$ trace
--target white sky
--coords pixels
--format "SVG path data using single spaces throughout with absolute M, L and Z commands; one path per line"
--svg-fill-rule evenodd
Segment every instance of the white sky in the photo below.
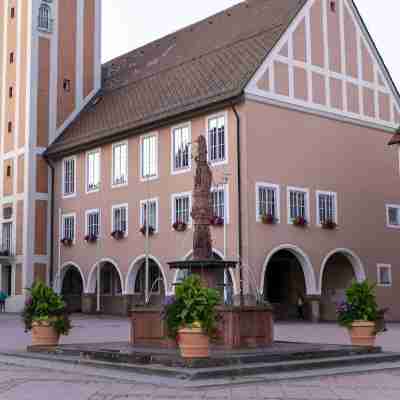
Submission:
M 106 61 L 181 28 L 240 2 L 236 0 L 148 0 L 144 2 L 140 2 L 133 0 L 103 0 L 103 44 L 102 49 L 103 61 Z M 400 89 L 400 63 L 398 38 L 400 7 L 400 0 L 355 0 L 358 7 L 377 46 L 396 84 Z

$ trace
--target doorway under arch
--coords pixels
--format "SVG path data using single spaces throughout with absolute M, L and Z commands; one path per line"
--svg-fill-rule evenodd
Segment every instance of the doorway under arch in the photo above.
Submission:
M 84 280 L 79 268 L 71 264 L 64 267 L 62 274 L 61 289 L 61 294 L 63 298 L 67 305 L 67 310 L 70 312 L 82 312 L 82 297 L 84 290 Z

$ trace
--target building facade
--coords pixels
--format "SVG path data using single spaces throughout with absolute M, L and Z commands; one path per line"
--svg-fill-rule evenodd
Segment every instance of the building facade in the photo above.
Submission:
M 241 270 L 231 271 L 225 282 L 236 297 L 242 288 L 247 302 L 263 298 L 274 304 L 277 315 L 283 318 L 296 317 L 296 305 L 300 297 L 306 303 L 307 318 L 329 320 L 335 318 L 335 303 L 343 300 L 345 288 L 354 280 L 376 282 L 379 305 L 390 308 L 388 319 L 400 320 L 396 292 L 400 287 L 397 242 L 400 228 L 399 152 L 397 146 L 387 146 L 400 123 L 400 101 L 398 92 L 352 0 L 250 0 L 106 63 L 102 68 L 102 81 L 94 79 L 93 91 L 86 91 L 86 107 L 69 118 L 55 130 L 51 142 L 44 155 L 53 169 L 52 214 L 46 213 L 54 234 L 49 233 L 48 280 L 64 295 L 72 310 L 91 312 L 97 310 L 126 315 L 131 304 L 144 303 L 146 253 L 150 260 L 150 303 L 159 303 L 165 295 L 173 293 L 178 276 L 168 268 L 168 262 L 191 257 L 193 233 L 191 223 L 191 192 L 193 187 L 192 144 L 199 135 L 206 135 L 209 161 L 213 173 L 213 244 L 215 257 L 240 260 Z M 74 69 L 76 77 L 85 78 L 84 67 Z M 148 243 L 144 233 L 146 224 L 152 227 Z M 94 42 L 99 43 L 99 31 L 93 29 Z M 90 32 L 77 22 L 77 31 Z M 77 93 L 89 86 L 81 82 Z M 41 236 L 36 222 L 36 240 Z M 57 104 L 65 104 L 57 94 Z M 95 72 L 99 64 L 92 62 Z
M 93 0 L 3 0 L 0 7 L 0 115 L 1 137 L 0 157 L 1 195 L 1 227 L 0 231 L 2 247 L 0 273 L 0 287 L 10 296 L 7 302 L 7 311 L 18 311 L 24 303 L 24 288 L 30 287 L 33 281 L 40 279 L 48 283 L 51 278 L 50 258 L 51 228 L 51 174 L 43 155 L 44 151 L 100 88 L 100 2 Z

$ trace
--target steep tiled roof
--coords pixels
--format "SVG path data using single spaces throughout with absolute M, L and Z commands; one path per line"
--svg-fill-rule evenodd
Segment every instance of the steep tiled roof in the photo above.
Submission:
M 104 64 L 102 88 L 97 96 L 99 99 L 90 103 L 50 147 L 47 151 L 48 156 L 57 156 L 102 142 L 114 139 L 123 132 L 133 134 L 144 127 L 184 113 L 239 97 L 250 79 L 307 0 L 248 0 L 240 4 Z

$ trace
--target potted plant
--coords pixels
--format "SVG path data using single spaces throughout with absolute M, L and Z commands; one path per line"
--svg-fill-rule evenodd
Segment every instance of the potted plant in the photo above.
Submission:
M 224 220 L 223 218 L 218 216 L 214 216 L 215 217 L 212 217 L 210 222 L 211 224 L 211 225 L 219 227 L 217 226 L 223 226 L 224 224 Z
M 277 220 L 272 214 L 268 213 L 269 214 L 264 214 L 261 216 L 261 220 L 263 224 L 271 225 L 276 224 Z
M 176 221 L 173 225 L 173 229 L 178 232 L 182 232 L 186 231 L 187 227 L 187 224 L 185 222 L 181 221 Z
M 203 287 L 199 276 L 195 275 L 191 275 L 176 287 L 176 296 L 168 302 L 165 307 L 164 314 L 170 336 L 177 339 L 182 358 L 205 358 L 209 357 L 209 346 L 210 338 L 216 334 L 216 326 L 217 318 L 216 307 L 220 302 L 220 296 L 218 290 Z
M 85 241 L 89 243 L 93 243 L 97 241 L 98 240 L 98 236 L 95 234 L 89 234 L 87 235 L 86 235 L 84 239 L 85 239 Z
M 114 230 L 111 234 L 112 237 L 116 240 L 122 240 L 125 236 L 125 231 L 121 230 Z
M 338 227 L 337 226 L 336 222 L 331 219 L 327 219 L 329 220 L 325 220 L 322 224 L 322 228 L 328 230 L 334 230 Z
M 73 244 L 73 240 L 70 238 L 63 238 L 62 240 L 61 238 L 61 243 L 66 247 L 71 247 Z
M 375 293 L 375 287 L 367 281 L 360 283 L 354 283 L 346 291 L 346 301 L 340 304 L 337 309 L 338 321 L 340 325 L 346 327 L 349 331 L 352 344 L 356 346 L 374 346 L 376 337 L 376 322 L 378 318 L 378 308 Z
M 153 236 L 155 232 L 155 230 L 153 226 L 149 225 L 148 232 L 149 232 L 149 236 Z M 146 231 L 147 227 L 146 225 L 143 225 L 140 230 L 140 231 L 144 236 L 146 235 Z
M 299 227 L 305 228 L 308 224 L 308 221 L 304 218 L 306 217 L 300 216 L 298 216 L 293 219 L 293 225 Z
M 57 346 L 58 344 L 60 335 L 68 335 L 71 328 L 69 316 L 66 309 L 66 305 L 60 296 L 42 282 L 37 282 L 29 290 L 29 297 L 26 301 L 22 315 L 26 332 L 32 331 L 32 346 Z

